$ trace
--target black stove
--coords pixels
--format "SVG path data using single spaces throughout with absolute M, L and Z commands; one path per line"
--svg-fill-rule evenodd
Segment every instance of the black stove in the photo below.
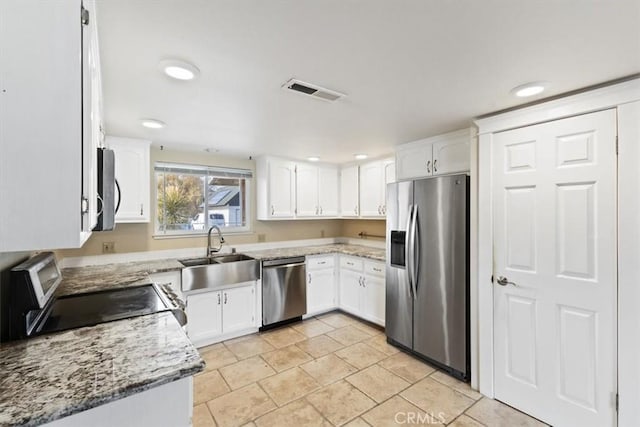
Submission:
M 43 319 L 35 329 L 35 334 L 41 334 L 93 325 L 170 310 L 170 305 L 153 284 L 147 284 L 134 287 L 66 296 L 55 299 L 43 315 Z
M 44 251 L 10 270 L 12 277 L 9 289 L 1 293 L 2 299 L 0 341 L 9 341 L 54 332 L 94 325 L 102 323 L 167 311 L 171 311 L 181 325 L 187 324 L 184 304 L 167 285 L 146 284 L 66 296 L 55 298 L 54 293 L 62 278 L 61 274 L 53 253 Z

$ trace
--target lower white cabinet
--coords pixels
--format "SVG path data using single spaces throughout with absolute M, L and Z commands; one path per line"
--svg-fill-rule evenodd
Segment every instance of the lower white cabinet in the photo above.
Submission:
M 187 327 L 187 334 L 196 347 L 200 347 L 232 337 L 236 333 L 254 328 L 255 324 L 255 282 L 246 285 L 230 287 L 222 290 L 192 294 L 186 296 Z
M 313 315 L 332 310 L 336 308 L 336 292 L 335 255 L 322 256 L 307 257 L 306 261 L 307 279 L 306 291 L 307 297 L 307 315 Z
M 255 323 L 255 316 L 254 309 L 255 305 L 254 300 L 255 287 L 253 285 L 234 288 L 230 288 L 222 291 L 222 332 L 226 334 L 253 327 Z
M 345 256 L 340 256 L 340 308 L 357 316 L 382 326 L 385 324 L 385 292 L 384 263 Z

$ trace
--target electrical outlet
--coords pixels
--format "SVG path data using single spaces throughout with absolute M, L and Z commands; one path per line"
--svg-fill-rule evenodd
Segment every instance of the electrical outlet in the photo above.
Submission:
M 325 236 L 325 231 L 326 230 L 322 229 L 320 231 L 321 238 L 324 238 Z
M 102 253 L 107 254 L 111 253 L 115 253 L 115 242 L 103 242 L 102 251 Z
M 266 240 L 266 235 L 262 233 L 257 234 L 258 242 L 265 242 Z

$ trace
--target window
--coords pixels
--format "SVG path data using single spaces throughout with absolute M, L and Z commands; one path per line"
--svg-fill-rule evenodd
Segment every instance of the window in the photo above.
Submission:
M 206 233 L 212 225 L 219 226 L 224 232 L 249 231 L 249 186 L 252 176 L 252 170 L 165 163 L 156 163 L 155 168 L 157 210 L 156 221 L 156 233 L 160 235 L 183 234 L 197 234 Z

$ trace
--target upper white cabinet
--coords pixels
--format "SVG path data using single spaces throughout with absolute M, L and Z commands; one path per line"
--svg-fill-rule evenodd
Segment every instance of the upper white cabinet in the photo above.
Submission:
M 338 170 L 334 167 L 322 166 L 318 167 L 314 165 L 303 163 L 297 163 L 295 167 L 296 175 L 296 217 L 336 217 L 338 214 Z
M 256 170 L 258 190 L 257 197 L 259 220 L 325 217 L 336 217 L 338 213 L 338 169 L 330 166 L 323 166 L 302 162 L 297 162 L 271 157 L 258 158 Z
M 69 0 L 52 2 L 29 0 L 5 0 L 0 3 L 0 14 L 3 18 L 0 27 L 0 120 L 2 130 L 0 137 L 0 252 L 81 247 L 89 237 L 97 219 L 97 148 L 100 142 L 101 99 L 99 55 L 94 1 Z
M 106 137 L 107 146 L 115 151 L 115 175 L 120 191 L 120 205 L 115 217 L 116 223 L 140 223 L 149 222 L 150 214 L 150 141 L 137 139 L 114 137 Z
M 386 217 L 386 185 L 391 182 L 395 182 L 395 163 L 394 159 L 385 159 L 364 164 L 360 166 L 360 184 L 359 188 L 360 192 L 360 217 Z
M 357 218 L 359 215 L 359 166 L 355 165 L 343 168 L 342 169 L 340 175 L 340 217 L 352 217 Z
M 268 157 L 259 158 L 256 165 L 257 186 L 258 220 L 279 219 L 293 219 L 295 216 L 295 163 L 291 161 Z
M 398 146 L 396 151 L 397 179 L 402 180 L 469 171 L 470 167 L 470 144 L 472 135 L 471 129 L 467 128 L 458 131 L 416 141 Z
M 337 168 L 322 166 L 318 168 L 318 194 L 319 216 L 326 217 L 337 217 L 339 213 L 339 172 Z
M 386 214 L 386 184 L 395 181 L 395 159 L 392 158 L 365 163 L 361 165 L 352 165 L 339 169 L 331 166 L 292 161 L 269 157 L 259 158 L 256 164 L 258 216 L 258 220 L 283 219 L 337 218 L 384 218 Z

